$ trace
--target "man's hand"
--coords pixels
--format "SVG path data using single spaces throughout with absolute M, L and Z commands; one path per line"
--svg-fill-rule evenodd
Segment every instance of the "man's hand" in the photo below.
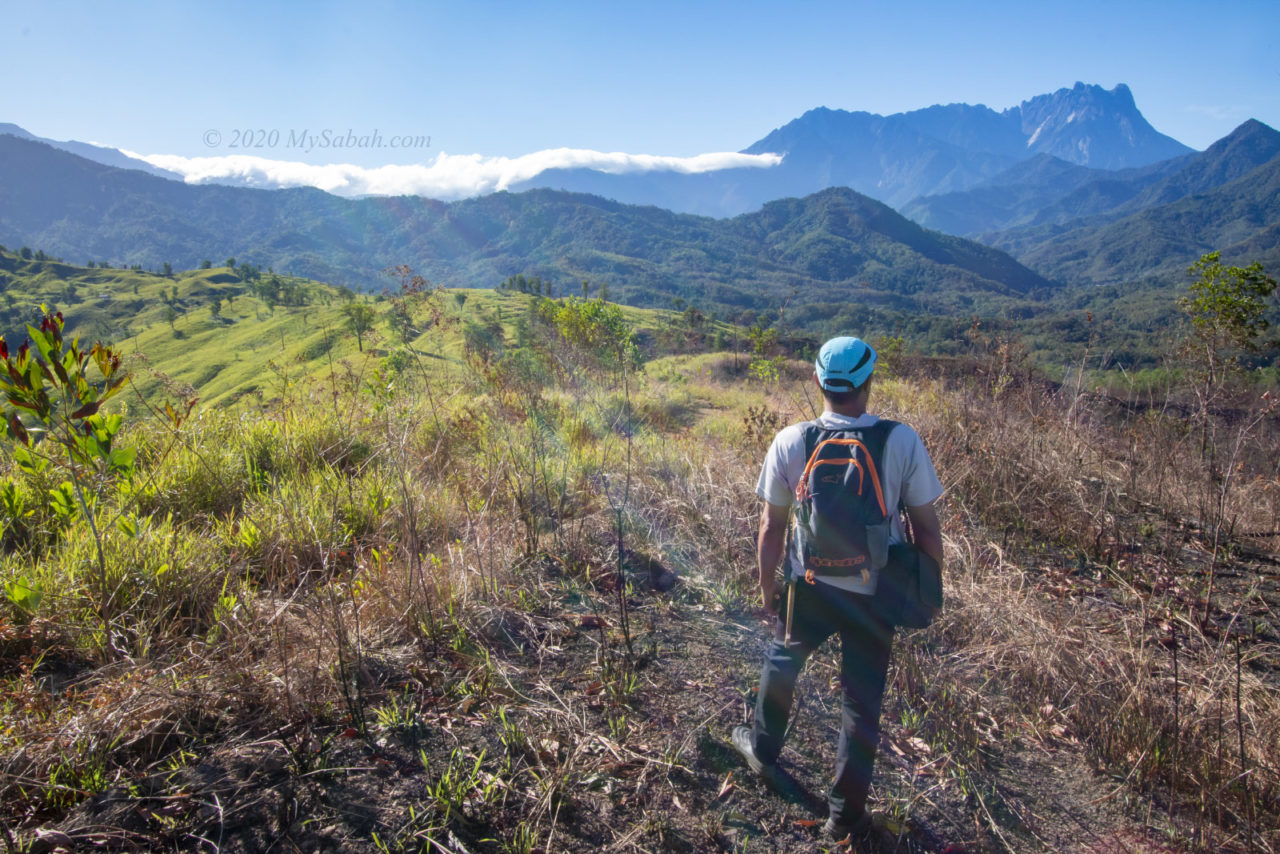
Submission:
M 775 602 L 778 592 L 776 569 L 780 561 L 785 543 L 785 536 L 790 508 L 786 506 L 774 505 L 766 502 L 761 512 L 757 544 L 758 578 L 764 607 L 776 613 Z

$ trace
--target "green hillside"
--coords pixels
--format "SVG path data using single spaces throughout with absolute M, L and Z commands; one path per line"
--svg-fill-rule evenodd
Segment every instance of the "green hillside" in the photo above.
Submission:
M 1051 279 L 1076 285 L 1127 284 L 1154 277 L 1168 283 L 1176 282 L 1187 265 L 1206 252 L 1218 250 L 1235 264 L 1257 260 L 1272 268 L 1280 259 L 1273 233 L 1280 219 L 1276 201 L 1280 165 L 1280 132 L 1250 120 L 1202 153 L 1173 162 L 1181 168 L 1164 175 L 1152 168 L 1088 183 L 1053 204 L 1042 208 L 1025 227 L 985 233 L 979 238 L 1010 253 Z
M 1085 278 L 1078 286 L 1055 286 L 999 251 L 920 227 L 879 203 L 845 189 L 771 202 L 755 213 L 720 221 L 548 190 L 497 194 L 447 205 L 417 198 L 345 200 L 313 190 L 273 191 L 189 186 L 93 163 L 33 142 L 0 136 L 0 147 L 13 156 L 0 162 L 0 234 L 21 236 L 38 249 L 119 264 L 195 266 L 218 247 L 254 264 L 276 269 L 283 284 L 297 282 L 307 306 L 296 313 L 281 303 L 273 313 L 245 282 L 218 279 L 218 270 L 176 275 L 174 280 L 109 271 L 33 268 L 20 274 L 46 276 L 52 290 L 33 284 L 42 297 L 70 307 L 92 333 L 122 341 L 151 328 L 148 349 L 181 332 L 188 348 L 227 339 L 237 345 L 182 373 L 187 381 L 227 372 L 215 394 L 262 385 L 264 379 L 237 375 L 245 346 L 263 351 L 273 339 L 276 355 L 317 365 L 350 351 L 341 305 L 349 290 L 377 294 L 391 284 L 381 271 L 390 264 L 409 263 L 435 284 L 486 289 L 516 274 L 539 277 L 560 295 L 578 293 L 583 279 L 607 287 L 609 300 L 645 307 L 687 309 L 746 328 L 757 323 L 816 339 L 856 329 L 868 336 L 906 336 L 921 352 L 962 355 L 972 320 L 1028 339 L 1039 364 L 1075 362 L 1090 342 L 1113 353 L 1125 368 L 1156 366 L 1160 359 L 1190 258 L 1180 260 L 1190 242 L 1244 263 L 1260 259 L 1271 269 L 1275 243 L 1253 225 L 1267 222 L 1268 201 L 1243 177 L 1216 191 L 1123 219 L 1104 234 L 1061 235 L 1039 246 L 1037 259 L 1063 278 Z M 28 295 L 5 310 L 6 328 L 18 332 L 38 300 Z M 1212 200 L 1241 227 L 1213 230 Z M 231 309 L 216 321 L 207 312 L 215 294 Z M 1093 277 L 1102 277 L 1119 288 L 1098 292 Z M 242 319 L 261 315 L 264 329 L 242 326 Z M 1156 287 L 1143 282 L 1152 267 L 1160 277 Z M 172 306 L 154 299 L 179 289 Z M 64 297 L 59 290 L 73 279 L 77 289 Z
M 414 356 L 430 358 L 446 375 L 463 362 L 468 331 L 473 342 L 496 336 L 513 336 L 528 319 L 531 297 L 514 289 L 448 290 L 420 281 L 421 293 L 400 295 L 401 278 L 384 275 L 384 291 L 375 296 L 297 277 L 259 271 L 243 264 L 161 274 L 138 270 L 75 266 L 53 259 L 25 258 L 0 248 L 0 334 L 15 346 L 27 336 L 26 324 L 39 322 L 41 304 L 68 317 L 67 334 L 89 342 L 113 342 L 126 358 L 138 393 L 146 399 L 161 391 L 195 393 L 204 403 L 222 405 L 244 397 L 257 402 L 279 397 L 289 383 L 356 370 L 350 363 L 364 352 L 394 361 Z M 704 318 L 699 311 L 646 310 L 618 305 L 617 311 L 633 326 L 641 347 L 680 351 L 702 342 L 745 343 L 741 330 Z M 348 315 L 348 306 L 366 306 L 370 313 L 370 327 L 358 341 Z M 397 300 L 406 303 L 413 316 L 410 333 L 402 334 L 393 317 Z
M 42 303 L 63 312 L 72 321 L 67 332 L 84 340 L 114 342 L 131 363 L 139 392 L 149 396 L 165 383 L 191 387 L 210 403 L 265 391 L 276 379 L 266 368 L 273 361 L 284 373 L 314 374 L 330 362 L 357 352 L 358 347 L 341 310 L 347 298 L 368 299 L 310 280 L 264 273 L 249 281 L 227 267 L 183 271 L 165 275 L 137 270 L 86 268 L 53 261 L 25 260 L 11 252 L 0 253 L 0 285 L 4 293 L 3 333 L 7 341 L 20 342 L 26 335 L 25 326 L 39 316 Z

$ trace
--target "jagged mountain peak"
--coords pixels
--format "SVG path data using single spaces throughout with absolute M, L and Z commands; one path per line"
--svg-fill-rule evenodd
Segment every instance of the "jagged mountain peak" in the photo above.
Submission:
M 744 150 L 748 153 L 772 152 L 781 154 L 833 144 L 848 148 L 850 135 L 867 134 L 914 134 L 941 145 L 965 151 L 1019 160 L 1043 153 L 1085 167 L 1115 169 L 1142 166 L 1192 152 L 1190 148 L 1155 130 L 1138 109 L 1131 89 L 1122 82 L 1107 90 L 1100 85 L 1077 82 L 1071 87 L 1035 96 L 999 113 L 983 105 L 952 103 L 884 116 L 822 107 L 810 110 Z
M 1016 114 L 1021 120 L 1024 132 L 1031 134 L 1039 123 L 1057 113 L 1068 111 L 1068 121 L 1084 120 L 1105 113 L 1116 113 L 1127 116 L 1136 115 L 1141 118 L 1132 93 L 1127 84 L 1119 83 L 1110 91 L 1098 85 L 1078 82 L 1073 87 L 1059 89 L 1052 93 L 1042 94 L 1023 101 L 1019 106 L 1005 111 L 1006 114 Z
M 1118 169 L 1141 166 L 1189 153 L 1192 149 L 1155 130 L 1137 108 L 1132 92 L 1127 85 L 1120 83 L 1110 90 L 1097 85 L 1078 82 L 1073 87 L 1034 97 L 1007 111 L 1005 115 L 1017 115 L 1029 152 L 1047 153 L 1076 164 L 1097 168 Z

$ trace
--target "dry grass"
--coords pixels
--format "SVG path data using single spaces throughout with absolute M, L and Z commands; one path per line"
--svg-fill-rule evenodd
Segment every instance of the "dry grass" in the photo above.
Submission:
M 525 832 L 508 850 L 571 850 L 562 813 L 595 787 L 623 785 L 637 794 L 687 778 L 706 721 L 673 727 L 639 720 L 636 701 L 650 679 L 636 662 L 657 657 L 655 626 L 681 605 L 740 615 L 754 598 L 755 476 L 775 426 L 811 416 L 816 402 L 797 363 L 776 387 L 753 385 L 730 354 L 672 359 L 627 382 L 608 372 L 541 381 L 491 365 L 463 376 L 425 372 L 385 393 L 368 390 L 369 366 L 350 371 L 347 382 L 295 387 L 277 408 L 256 417 L 193 420 L 174 456 L 147 455 L 156 475 L 139 504 L 154 514 L 157 549 L 138 552 L 142 568 L 167 563 L 193 600 L 178 610 L 155 607 L 161 588 L 139 581 L 138 626 L 129 658 L 102 664 L 87 607 L 8 615 L 0 803 L 18 839 L 101 791 L 190 787 L 190 764 L 233 743 L 286 755 L 299 780 L 322 773 L 347 729 L 372 748 L 446 732 L 455 751 L 423 759 L 433 794 L 417 817 L 378 812 L 378 837 L 408 850 L 456 831 L 483 809 L 518 818 Z M 1257 602 L 1220 587 L 1204 620 L 1208 565 L 1225 566 L 1231 527 L 1225 526 L 1216 562 L 1206 554 L 1205 524 L 1274 525 L 1274 479 L 1265 469 L 1270 423 L 1233 420 L 1217 433 L 1239 476 L 1215 480 L 1204 468 L 1194 440 L 1168 420 L 1080 394 L 978 374 L 967 381 L 883 378 L 876 387 L 877 408 L 922 432 L 947 487 L 948 609 L 933 628 L 904 638 L 895 668 L 896 695 L 935 747 L 947 784 L 967 793 L 998 839 L 988 801 L 999 779 L 987 756 L 994 739 L 1041 751 L 1083 749 L 1114 783 L 1106 796 L 1204 850 L 1280 849 L 1280 704 L 1269 664 L 1277 659 L 1266 633 L 1243 631 Z M 8 555 L 5 577 L 39 571 L 73 603 L 82 595 L 61 534 L 43 552 Z M 658 847 L 669 819 L 651 811 L 638 823 L 588 830 L 625 848 Z M 654 600 L 628 615 L 635 588 L 673 573 L 682 580 L 673 600 Z M 706 802 L 706 844 L 724 845 Z M 466 798 L 446 791 L 461 774 Z
M 1276 440 L 1265 420 L 1233 421 L 1217 430 L 1238 477 L 1226 483 L 1210 471 L 1187 431 L 1171 430 L 1168 421 L 1064 389 L 974 383 L 957 394 L 926 382 L 889 390 L 890 408 L 920 427 L 948 486 L 952 515 L 947 524 L 950 605 L 924 641 L 946 650 L 947 680 L 981 688 L 1007 730 L 1034 741 L 1082 742 L 1101 769 L 1116 779 L 1115 793 L 1139 813 L 1163 813 L 1195 845 L 1214 850 L 1276 850 L 1280 845 L 1280 703 L 1274 618 L 1261 636 L 1257 598 L 1211 586 L 1210 571 L 1222 568 L 1228 529 L 1267 523 L 1270 509 L 1255 499 L 1273 458 L 1253 451 Z M 969 723 L 945 718 L 935 726 L 963 733 Z M 1204 532 L 1215 522 L 1226 527 L 1216 545 Z M 1251 564 L 1237 560 L 1234 572 L 1249 573 Z M 1216 516 L 1207 520 L 1201 511 L 1216 504 Z

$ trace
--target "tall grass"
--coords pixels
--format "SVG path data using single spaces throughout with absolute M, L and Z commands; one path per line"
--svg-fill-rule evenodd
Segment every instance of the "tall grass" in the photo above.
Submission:
M 1276 531 L 1265 487 L 1275 488 L 1274 462 L 1280 442 L 1265 399 L 1254 403 L 1254 413 L 1218 412 L 1213 435 L 1234 476 L 1223 477 L 1211 467 L 1171 396 L 1155 407 L 1092 393 L 1082 384 L 1058 386 L 1013 380 L 999 369 L 976 375 L 957 390 L 927 379 L 884 390 L 889 409 L 920 427 L 947 484 L 952 514 L 947 526 L 952 602 L 925 642 L 941 644 L 956 670 L 969 683 L 992 682 L 1015 704 L 1027 732 L 1051 732 L 1077 740 L 1119 781 L 1117 792 L 1140 792 L 1147 811 L 1162 812 L 1206 848 L 1237 847 L 1273 850 L 1280 845 L 1280 702 L 1275 685 L 1280 673 L 1274 621 L 1256 592 L 1268 565 L 1241 558 L 1238 538 L 1231 574 L 1256 581 L 1215 590 L 1212 573 L 1221 565 L 1224 543 L 1243 530 Z M 963 731 L 963 722 L 947 717 L 939 725 Z

